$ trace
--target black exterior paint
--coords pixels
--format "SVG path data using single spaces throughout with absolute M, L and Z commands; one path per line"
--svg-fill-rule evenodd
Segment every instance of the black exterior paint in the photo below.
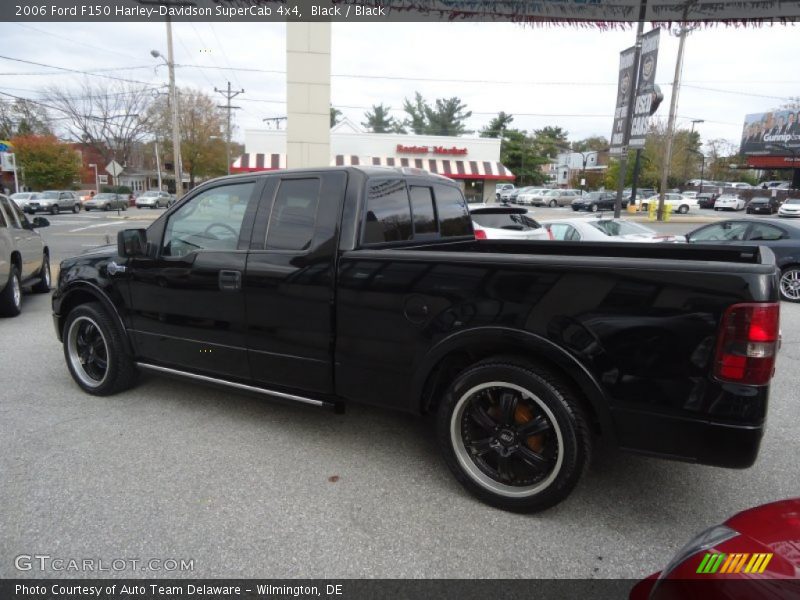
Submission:
M 562 372 L 581 391 L 603 437 L 621 448 L 673 458 L 732 467 L 747 467 L 755 460 L 765 421 L 769 388 L 723 384 L 712 378 L 712 362 L 721 315 L 730 304 L 778 301 L 776 258 L 767 248 L 696 245 L 477 241 L 467 238 L 397 242 L 359 247 L 366 183 L 372 177 L 387 177 L 387 169 L 364 167 L 273 173 L 256 177 L 258 201 L 248 213 L 237 250 L 169 260 L 157 255 L 165 224 L 176 207 L 170 209 L 147 230 L 149 257 L 124 260 L 111 247 L 64 261 L 53 303 L 57 331 L 71 306 L 96 296 L 118 315 L 138 360 L 322 399 L 361 402 L 412 412 L 430 410 L 457 367 L 486 356 L 512 354 L 548 364 Z M 263 245 L 271 208 L 280 179 L 313 176 L 322 178 L 317 225 L 311 246 L 302 251 L 267 251 Z M 244 272 L 241 291 L 222 291 L 217 286 L 220 269 Z M 406 174 L 408 185 L 442 184 L 445 179 Z M 110 277 L 106 267 L 110 260 L 128 266 L 127 274 Z M 211 185 L 254 178 L 249 175 L 218 180 Z

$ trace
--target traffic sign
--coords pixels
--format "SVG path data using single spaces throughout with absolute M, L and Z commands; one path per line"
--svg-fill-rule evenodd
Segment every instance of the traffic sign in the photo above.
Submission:
M 123 171 L 123 167 L 113 159 L 105 168 L 106 171 L 114 177 L 118 177 Z

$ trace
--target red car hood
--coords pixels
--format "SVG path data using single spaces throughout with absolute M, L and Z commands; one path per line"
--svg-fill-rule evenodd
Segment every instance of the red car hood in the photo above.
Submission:
M 796 498 L 777 502 L 744 511 L 735 515 L 726 521 L 726 525 L 737 531 L 773 552 L 776 558 L 779 557 L 800 571 L 800 498 Z

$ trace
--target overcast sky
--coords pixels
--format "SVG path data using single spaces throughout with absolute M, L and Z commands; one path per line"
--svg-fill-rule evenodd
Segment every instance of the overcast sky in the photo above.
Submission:
M 427 100 L 458 95 L 473 113 L 468 128 L 479 130 L 500 110 L 515 115 L 514 126 L 530 130 L 548 125 L 563 127 L 573 141 L 592 135 L 610 136 L 616 91 L 619 52 L 633 43 L 634 29 L 603 31 L 572 26 L 525 27 L 507 23 L 427 23 L 369 24 L 335 23 L 333 27 L 332 103 L 357 124 L 371 105 L 383 102 L 394 109 L 394 115 L 402 119 L 402 100 L 419 90 Z M 696 127 L 704 139 L 723 138 L 739 143 L 745 114 L 768 111 L 800 95 L 800 73 L 796 70 L 800 39 L 798 26 L 726 27 L 722 25 L 697 29 L 687 39 L 678 124 L 687 127 L 693 118 L 706 121 Z M 212 94 L 230 80 L 235 89 L 246 89 L 235 101 L 236 138 L 243 140 L 243 129 L 267 127 L 262 118 L 285 116 L 285 24 L 175 23 L 174 28 L 176 63 L 186 65 L 177 69 L 178 85 L 196 87 Z M 148 52 L 154 48 L 167 54 L 164 23 L 45 24 L 1 23 L 2 56 L 78 70 L 120 68 L 106 73 L 159 85 L 167 82 L 167 72 Z M 43 86 L 55 83 L 65 88 L 76 88 L 85 76 L 72 73 L 54 73 L 52 69 L 0 59 L 0 92 L 37 99 Z M 678 39 L 663 30 L 656 79 L 667 96 L 657 114 L 666 120 L 678 46 Z M 233 69 L 259 69 L 265 73 Z

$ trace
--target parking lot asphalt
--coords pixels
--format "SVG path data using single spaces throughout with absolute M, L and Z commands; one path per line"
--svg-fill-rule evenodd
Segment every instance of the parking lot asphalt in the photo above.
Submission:
M 783 344 L 772 389 L 769 424 L 757 464 L 747 470 L 729 470 L 643 458 L 598 447 L 591 468 L 570 498 L 546 512 L 529 516 L 502 512 L 475 501 L 451 477 L 436 448 L 431 420 L 361 406 L 350 406 L 344 416 L 144 374 L 135 388 L 113 397 L 99 398 L 84 394 L 71 380 L 52 326 L 48 295 L 25 295 L 20 317 L 0 320 L 0 577 L 87 576 L 297 577 L 446 578 L 638 578 L 662 567 L 692 535 L 745 508 L 798 494 L 796 457 L 800 451 L 800 418 L 795 401 L 800 375 L 794 367 L 800 359 L 800 305 L 782 304 Z M 192 572 L 130 571 L 103 573 L 15 569 L 15 556 L 36 554 L 65 559 L 193 559 Z

